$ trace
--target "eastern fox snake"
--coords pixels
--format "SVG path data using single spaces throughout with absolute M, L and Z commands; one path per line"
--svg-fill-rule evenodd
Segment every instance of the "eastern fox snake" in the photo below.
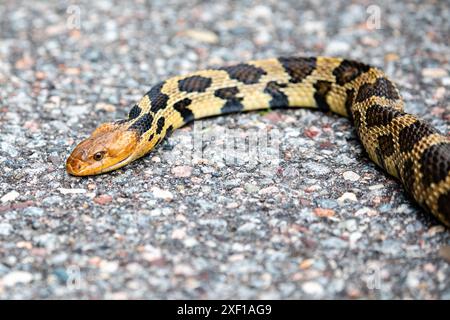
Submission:
M 128 119 L 103 124 L 96 129 L 89 138 L 78 145 L 67 160 L 66 168 L 70 174 L 80 176 L 99 174 L 117 169 L 146 154 L 170 132 L 196 119 L 228 113 L 270 108 L 306 107 L 333 112 L 349 118 L 355 126 L 357 134 L 370 158 L 387 172 L 400 180 L 407 191 L 426 211 L 430 212 L 446 225 L 450 227 L 450 137 L 441 134 L 429 124 L 415 116 L 404 112 L 404 104 L 396 87 L 382 71 L 359 62 L 336 58 L 322 57 L 280 57 L 282 58 L 255 61 L 214 69 L 199 71 L 188 75 L 173 77 L 156 85 L 130 110 Z

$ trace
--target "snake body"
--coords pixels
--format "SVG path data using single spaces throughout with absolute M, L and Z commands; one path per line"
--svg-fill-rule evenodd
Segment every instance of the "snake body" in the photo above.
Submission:
M 356 61 L 326 57 L 281 57 L 273 59 L 252 61 L 235 65 L 195 72 L 184 76 L 175 76 L 152 87 L 137 104 L 132 107 L 127 119 L 101 125 L 89 138 L 78 145 L 67 160 L 67 171 L 74 175 L 92 175 L 117 169 L 146 154 L 170 132 L 196 119 L 212 116 L 250 110 L 305 107 L 334 112 L 350 119 L 369 157 L 389 174 L 399 179 L 416 202 L 446 225 L 450 227 L 450 137 L 441 134 L 427 122 L 404 111 L 404 104 L 397 88 L 381 70 Z

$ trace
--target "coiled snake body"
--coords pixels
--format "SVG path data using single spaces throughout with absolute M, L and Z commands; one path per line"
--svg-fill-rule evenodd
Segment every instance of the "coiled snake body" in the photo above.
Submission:
M 79 176 L 99 174 L 119 168 L 146 154 L 170 132 L 196 119 L 235 112 L 263 109 L 307 107 L 336 113 L 349 118 L 355 126 L 357 134 L 370 158 L 387 172 L 400 180 L 407 191 L 426 211 L 430 212 L 446 225 L 450 227 L 450 138 L 440 133 L 428 123 L 413 115 L 403 112 L 404 105 L 397 88 L 382 71 L 359 62 L 336 58 L 322 57 L 283 57 L 275 59 L 260 60 L 214 69 L 199 71 L 188 75 L 173 77 L 156 85 L 130 110 L 128 119 L 103 124 L 94 131 L 90 137 L 79 144 L 67 160 L 66 168 L 70 174 Z

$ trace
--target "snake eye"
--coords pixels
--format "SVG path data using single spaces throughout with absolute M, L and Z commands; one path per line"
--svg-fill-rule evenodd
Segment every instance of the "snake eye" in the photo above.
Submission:
M 95 159 L 93 160 L 99 161 L 103 159 L 105 153 L 103 151 L 95 153 L 93 157 Z

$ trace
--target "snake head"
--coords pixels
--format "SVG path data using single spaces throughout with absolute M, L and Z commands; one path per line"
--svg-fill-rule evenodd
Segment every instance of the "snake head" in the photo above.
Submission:
M 120 168 L 133 160 L 133 155 L 139 140 L 139 135 L 134 131 L 127 130 L 125 126 L 112 123 L 105 123 L 96 129 L 89 138 L 79 143 L 72 152 L 66 162 L 66 169 L 70 175 L 81 176 L 94 175 L 99 174 Z

